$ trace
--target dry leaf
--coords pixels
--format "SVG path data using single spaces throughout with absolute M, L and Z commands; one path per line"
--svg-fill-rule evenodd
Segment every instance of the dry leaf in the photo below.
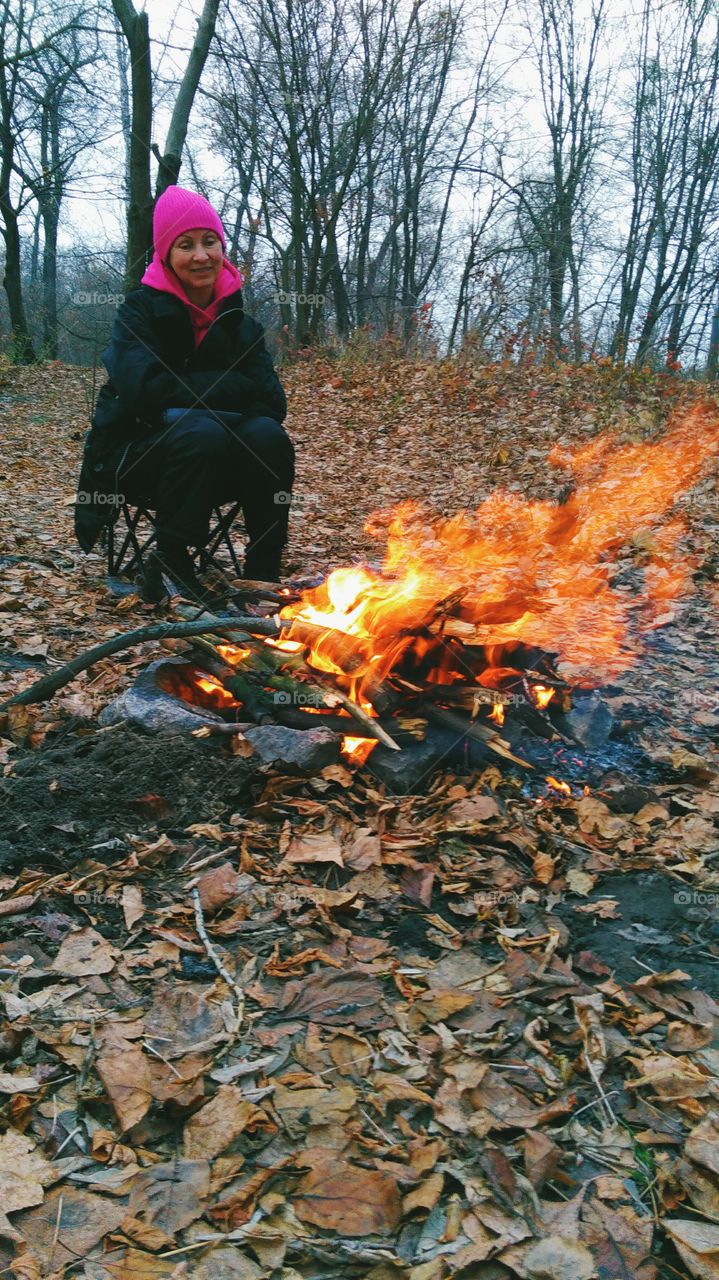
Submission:
M 300 863 L 333 862 L 340 866 L 344 866 L 341 844 L 329 830 L 316 832 L 309 832 L 302 835 L 292 837 L 285 860 L 290 863 Z
M 139 886 L 130 884 L 123 886 L 121 902 L 123 912 L 127 929 L 131 931 L 144 914 L 145 910 L 141 891 Z
M 135 1043 L 117 1039 L 104 1047 L 97 1059 L 96 1068 L 118 1120 L 121 1133 L 130 1129 L 144 1117 L 153 1099 L 152 1084 L 148 1061 L 141 1048 Z
M 205 1159 L 189 1160 L 178 1159 L 170 1162 L 154 1165 L 140 1172 L 133 1181 L 128 1208 L 129 1215 L 160 1229 L 168 1235 L 173 1236 L 198 1218 L 204 1211 L 210 1188 L 210 1165 Z
M 555 866 L 554 859 L 546 853 L 542 852 L 538 852 L 533 859 L 533 868 L 535 877 L 541 884 L 549 884 L 554 876 Z
M 0 1138 L 0 1208 L 6 1214 L 41 1203 L 44 1195 L 43 1187 L 54 1180 L 55 1172 L 51 1164 L 28 1136 L 9 1128 Z
M 0 1071 L 0 1094 L 15 1094 L 35 1091 L 41 1087 L 40 1081 L 29 1074 L 11 1073 Z
M 683 1261 L 690 1271 L 699 1280 L 719 1280 L 719 1224 L 679 1219 L 663 1219 L 662 1226 L 669 1236 Z
M 115 948 L 100 935 L 94 928 L 88 927 L 67 935 L 62 942 L 52 967 L 54 971 L 67 976 L 83 976 L 100 975 L 110 972 L 115 966 L 118 954 Z
M 311 1169 L 300 1181 L 292 1198 L 292 1207 L 299 1218 L 323 1230 L 334 1231 L 344 1236 L 359 1237 L 374 1234 L 386 1234 L 398 1226 L 402 1211 L 402 1204 L 396 1182 L 388 1174 L 362 1168 L 351 1164 L 334 1151 L 317 1148 L 300 1154 L 298 1163 L 310 1163 Z
M 214 1098 L 191 1117 L 185 1125 L 183 1136 L 184 1153 L 188 1160 L 210 1160 L 228 1147 L 238 1135 L 248 1128 L 253 1130 L 260 1126 L 267 1128 L 273 1127 L 265 1112 L 259 1107 L 245 1099 L 241 1090 L 232 1084 L 220 1086 Z

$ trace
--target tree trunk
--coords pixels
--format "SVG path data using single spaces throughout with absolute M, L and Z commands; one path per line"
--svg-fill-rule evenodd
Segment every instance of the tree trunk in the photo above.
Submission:
M 10 202 L 7 192 L 3 189 L 0 193 L 0 211 L 2 215 L 3 225 L 2 233 L 5 244 L 5 267 L 3 283 L 6 292 L 12 332 L 12 358 L 16 363 L 29 364 L 37 360 L 26 317 L 22 289 L 21 268 L 20 238 L 17 214 Z
M 146 12 L 136 13 L 130 0 L 112 0 L 114 10 L 123 30 L 129 48 L 131 69 L 131 127 L 129 152 L 130 192 L 127 219 L 127 245 L 124 289 L 128 293 L 138 287 L 145 270 L 152 241 L 152 217 L 153 203 L 150 178 L 152 111 L 151 59 L 148 16 Z

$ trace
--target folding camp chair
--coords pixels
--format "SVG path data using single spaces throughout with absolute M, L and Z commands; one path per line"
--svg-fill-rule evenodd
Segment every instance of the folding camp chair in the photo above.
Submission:
M 107 573 L 110 580 L 141 574 L 144 568 L 144 557 L 156 541 L 155 517 L 149 503 L 124 502 L 118 505 L 116 517 L 106 529 L 107 547 Z M 220 570 L 228 568 L 221 558 L 226 552 L 232 568 L 238 576 L 242 576 L 242 567 L 233 543 L 232 534 L 240 531 L 242 527 L 237 521 L 241 508 L 240 501 L 213 508 L 209 537 L 204 546 L 191 553 L 199 572 L 211 566 Z

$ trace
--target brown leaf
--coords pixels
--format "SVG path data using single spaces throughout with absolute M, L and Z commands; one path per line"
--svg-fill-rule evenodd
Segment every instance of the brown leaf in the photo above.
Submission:
M 97 1060 L 96 1068 L 119 1122 L 120 1132 L 128 1131 L 143 1118 L 153 1099 L 150 1071 L 146 1056 L 137 1044 L 127 1041 L 117 1040 L 102 1050 Z
M 225 862 L 216 867 L 209 870 L 200 877 L 197 883 L 201 904 L 205 914 L 211 915 L 236 897 L 242 884 L 242 878 L 230 862 Z
M 115 966 L 118 953 L 95 929 L 88 927 L 67 935 L 61 945 L 52 967 L 54 971 L 67 976 L 88 976 L 109 973 Z
M 0 1138 L 0 1205 L 4 1213 L 12 1212 L 41 1203 L 44 1196 L 43 1187 L 54 1180 L 55 1174 L 51 1164 L 28 1136 L 9 1128 Z
M 688 1135 L 685 1145 L 685 1153 L 693 1161 L 719 1175 L 719 1124 L 716 1117 L 708 1117 L 696 1126 Z
M 436 1172 L 431 1174 L 404 1196 L 402 1204 L 403 1215 L 407 1215 L 417 1209 L 431 1211 L 439 1201 L 444 1185 L 444 1173 Z
M 341 971 L 320 971 L 302 980 L 288 983 L 284 991 L 280 1007 L 289 1018 L 306 1018 L 325 1024 L 349 1024 L 366 1026 L 373 1022 L 381 1011 L 379 1004 L 383 992 L 376 979 L 360 970 L 349 969 Z
M 203 1159 L 193 1160 L 179 1159 L 167 1163 L 154 1165 L 140 1172 L 133 1181 L 128 1208 L 129 1215 L 159 1228 L 169 1236 L 173 1236 L 194 1221 L 203 1213 L 210 1188 L 210 1167 L 208 1161 Z
M 220 1086 L 214 1098 L 191 1117 L 185 1125 L 183 1136 L 184 1154 L 188 1160 L 211 1159 L 229 1146 L 239 1134 L 248 1128 L 253 1130 L 259 1126 L 273 1128 L 264 1110 L 245 1099 L 240 1089 L 231 1084 Z
M 662 1225 L 669 1236 L 683 1261 L 689 1269 L 692 1275 L 700 1280 L 719 1280 L 719 1225 L 680 1219 L 664 1219 Z
M 8 916 L 20 914 L 32 908 L 38 900 L 39 894 L 33 895 L 20 895 L 0 902 L 0 916 Z
M 199 1047 L 211 1044 L 225 1036 L 221 1012 L 217 1004 L 207 1001 L 205 988 L 188 984 L 172 986 L 155 982 L 153 1004 L 145 1017 L 145 1029 L 147 1037 L 150 1041 L 156 1040 L 163 1057 L 173 1059 Z
M 586 1246 L 577 1241 L 556 1235 L 547 1237 L 530 1246 L 523 1259 L 526 1275 L 532 1280 L 592 1280 L 596 1275 L 594 1260 Z
M 600 1273 L 615 1280 L 655 1280 L 657 1269 L 651 1258 L 653 1235 L 653 1223 L 651 1218 L 640 1218 L 633 1206 L 623 1205 L 615 1208 L 604 1202 L 593 1201 L 582 1209 L 581 1238 L 591 1249 Z
M 555 869 L 555 863 L 553 858 L 545 852 L 538 852 L 533 859 L 533 868 L 535 877 L 541 884 L 549 884 L 553 878 Z
M 381 862 L 381 842 L 378 833 L 366 827 L 354 828 L 352 841 L 343 847 L 343 854 L 344 864 L 357 872 L 365 870 L 372 866 L 379 866 Z
M 210 1065 L 211 1058 L 195 1054 L 187 1054 L 175 1063 L 169 1064 L 153 1056 L 147 1060 L 150 1073 L 153 1098 L 158 1102 L 171 1103 L 177 1108 L 189 1108 L 204 1097 L 204 1083 L 203 1074 Z
M 33 1076 L 28 1073 L 12 1073 L 0 1071 L 0 1094 L 18 1094 L 35 1091 L 41 1087 L 41 1082 Z
M 480 794 L 460 800 L 451 805 L 444 816 L 444 829 L 468 832 L 481 832 L 484 823 L 500 815 L 500 811 L 497 801 L 493 796 Z
M 543 1133 L 538 1130 L 527 1133 L 523 1141 L 524 1164 L 527 1176 L 536 1190 L 540 1190 L 544 1182 L 551 1178 L 556 1171 L 563 1154 L 562 1150 Z
M 74 1266 L 79 1259 L 87 1257 L 104 1236 L 117 1229 L 126 1212 L 125 1205 L 108 1197 L 73 1188 L 65 1184 L 48 1193 L 42 1205 L 21 1212 L 13 1221 L 26 1240 L 31 1240 L 33 1250 L 46 1267 L 51 1256 L 53 1269 Z
M 209 1212 L 212 1219 L 218 1223 L 224 1231 L 233 1231 L 248 1221 L 254 1212 L 259 1197 L 267 1181 L 288 1163 L 290 1157 L 286 1156 L 268 1168 L 260 1169 L 252 1175 L 239 1187 L 235 1187 L 227 1198 L 216 1203 Z
M 131 931 L 136 923 L 141 919 L 145 912 L 141 889 L 136 885 L 130 884 L 123 886 L 121 903 L 127 929 Z
M 285 860 L 290 863 L 300 863 L 333 862 L 340 866 L 344 865 L 341 846 L 338 840 L 329 830 L 314 832 L 310 832 L 292 837 Z
M 400 877 L 400 886 L 403 892 L 411 901 L 428 908 L 430 907 L 435 874 L 429 867 L 422 867 L 418 869 L 410 868 L 404 868 Z
M 349 1163 L 334 1151 L 316 1148 L 298 1155 L 298 1162 L 311 1164 L 310 1170 L 301 1180 L 291 1201 L 294 1211 L 300 1219 L 324 1230 L 335 1231 L 345 1236 L 360 1237 L 372 1234 L 386 1234 L 398 1226 L 402 1211 L 402 1205 L 396 1181 L 385 1173 L 364 1169 Z

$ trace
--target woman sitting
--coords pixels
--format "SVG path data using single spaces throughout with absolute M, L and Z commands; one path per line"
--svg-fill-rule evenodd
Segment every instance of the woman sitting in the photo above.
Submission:
M 244 577 L 277 582 L 287 534 L 289 502 L 294 476 L 294 448 L 282 425 L 287 411 L 285 394 L 264 341 L 263 326 L 243 312 L 240 272 L 224 257 L 225 237 L 222 222 L 213 207 L 200 195 L 173 185 L 158 199 L 153 216 L 154 256 L 139 289 L 129 294 L 116 313 L 110 344 L 102 356 L 110 378 L 101 389 L 85 446 L 75 511 L 76 535 L 85 552 L 92 549 L 103 526 L 113 517 L 112 501 L 142 501 L 156 511 L 156 546 L 147 561 L 142 596 L 152 602 L 163 598 L 165 585 L 191 598 L 206 601 L 188 547 L 201 548 L 208 541 L 211 510 L 222 502 L 241 501 L 248 538 L 244 564 Z

